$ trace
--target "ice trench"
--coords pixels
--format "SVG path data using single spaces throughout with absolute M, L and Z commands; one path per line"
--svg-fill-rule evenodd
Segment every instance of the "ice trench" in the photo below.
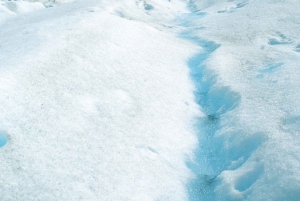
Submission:
M 217 75 L 206 67 L 205 60 L 220 46 L 213 42 L 194 37 L 189 36 L 185 33 L 183 36 L 187 39 L 192 41 L 202 47 L 203 51 L 190 58 L 188 62 L 188 66 L 190 69 L 190 74 L 195 86 L 194 94 L 196 103 L 199 105 L 201 110 L 205 115 L 204 117 L 199 117 L 196 122 L 195 127 L 198 136 L 198 147 L 195 153 L 195 160 L 187 163 L 188 167 L 195 173 L 196 177 L 188 185 L 189 201 L 203 200 L 215 200 L 216 198 L 214 190 L 217 180 L 217 176 L 224 170 L 225 170 L 232 159 L 224 149 L 224 138 L 216 136 L 217 132 L 222 128 L 220 123 L 224 114 L 233 109 L 239 104 L 240 99 L 240 95 L 226 86 L 221 86 L 217 84 Z
M 180 33 L 180 37 L 196 44 L 202 48 L 202 51 L 189 58 L 187 64 L 190 70 L 190 76 L 195 86 L 194 94 L 195 100 L 201 110 L 206 115 L 203 117 L 199 117 L 196 122 L 195 127 L 198 139 L 198 147 L 194 153 L 195 157 L 193 161 L 186 162 L 188 166 L 196 176 L 196 177 L 188 183 L 187 188 L 190 201 L 207 200 L 211 201 L 218 200 L 218 196 L 215 190 L 219 182 L 218 175 L 224 171 L 230 169 L 232 162 L 241 159 L 240 164 L 232 169 L 235 169 L 242 165 L 250 156 L 251 154 L 259 145 L 260 140 L 255 138 L 251 139 L 247 139 L 248 146 L 247 150 L 238 150 L 242 148 L 233 146 L 229 149 L 225 147 L 226 142 L 226 138 L 216 134 L 221 131 L 224 125 L 221 125 L 222 120 L 228 112 L 235 109 L 239 105 L 241 98 L 240 94 L 231 90 L 230 87 L 220 85 L 217 81 L 218 77 L 206 64 L 206 60 L 221 46 L 214 42 L 198 37 L 193 34 L 197 27 L 190 26 L 189 19 L 196 19 L 200 17 L 205 17 L 204 13 L 200 13 L 193 9 L 191 14 L 179 20 L 179 25 L 183 27 L 185 31 Z M 247 187 L 247 181 L 241 181 L 242 190 Z M 240 130 L 236 132 L 242 133 L 247 131 Z M 230 124 L 234 124 L 234 122 L 226 121 Z M 243 141 L 242 144 L 247 142 Z

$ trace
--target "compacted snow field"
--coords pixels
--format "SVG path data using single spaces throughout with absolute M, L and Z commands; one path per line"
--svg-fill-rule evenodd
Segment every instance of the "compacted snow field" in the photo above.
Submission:
M 300 28 L 300 2 L 296 0 L 129 0 L 18 0 L 14 1 L 2 0 L 0 6 L 0 200 L 7 201 L 81 200 L 192 201 L 227 201 L 240 200 L 263 201 L 300 200 L 300 103 L 299 99 L 300 73 Z

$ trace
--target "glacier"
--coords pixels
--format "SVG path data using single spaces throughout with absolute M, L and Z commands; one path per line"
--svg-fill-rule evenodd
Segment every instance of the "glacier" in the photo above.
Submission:
M 0 8 L 0 200 L 86 200 L 201 201 L 266 200 L 275 201 L 300 201 L 300 138 L 300 104 L 299 100 L 300 72 L 300 28 L 300 2 L 296 0 L 140 0 L 1 0 Z

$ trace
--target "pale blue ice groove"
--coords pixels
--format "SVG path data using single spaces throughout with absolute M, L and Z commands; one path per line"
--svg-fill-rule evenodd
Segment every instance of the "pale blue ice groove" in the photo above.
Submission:
M 199 147 L 195 152 L 195 160 L 187 163 L 188 167 L 195 173 L 196 178 L 189 183 L 188 188 L 190 201 L 205 200 L 215 200 L 216 196 L 213 189 L 216 187 L 217 177 L 222 171 L 226 169 L 230 159 L 234 153 L 227 155 L 222 148 L 224 139 L 216 137 L 216 132 L 222 128 L 220 124 L 222 116 L 239 105 L 240 99 L 241 98 L 239 94 L 233 91 L 228 87 L 216 84 L 217 77 L 215 73 L 207 68 L 205 62 L 216 49 L 221 46 L 211 41 L 192 36 L 192 29 L 191 32 L 185 32 L 181 34 L 181 37 L 195 43 L 202 48 L 202 51 L 189 59 L 188 66 L 190 70 L 190 74 L 195 86 L 194 94 L 196 103 L 200 106 L 201 110 L 206 116 L 198 119 L 195 128 L 197 130 Z M 244 153 L 245 157 L 248 154 Z

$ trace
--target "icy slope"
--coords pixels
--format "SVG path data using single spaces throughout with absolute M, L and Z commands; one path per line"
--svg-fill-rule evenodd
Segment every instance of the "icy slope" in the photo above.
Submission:
M 186 58 L 195 52 L 196 46 L 152 27 L 143 22 L 155 23 L 144 6 L 132 2 L 88 1 L 84 0 L 18 15 L 14 14 L 4 21 L 0 28 L 0 128 L 8 137 L 8 143 L 0 149 L 0 200 L 139 200 L 187 200 L 186 184 L 193 175 L 184 162 L 190 157 L 197 141 L 192 129 L 193 117 L 199 113 L 193 100 L 192 83 L 189 79 Z M 171 12 L 165 11 L 166 16 L 175 15 Z M 186 8 L 177 6 L 181 11 Z
M 193 0 L 189 1 L 171 0 L 108 0 L 42 1 L 2 1 L 0 8 L 0 147 L 0 200 L 181 200 L 219 200 L 223 201 L 240 200 L 300 200 L 299 154 L 300 149 L 299 132 L 300 127 L 299 78 L 300 42 L 299 38 L 300 4 L 297 0 L 266 1 L 250 0 Z

